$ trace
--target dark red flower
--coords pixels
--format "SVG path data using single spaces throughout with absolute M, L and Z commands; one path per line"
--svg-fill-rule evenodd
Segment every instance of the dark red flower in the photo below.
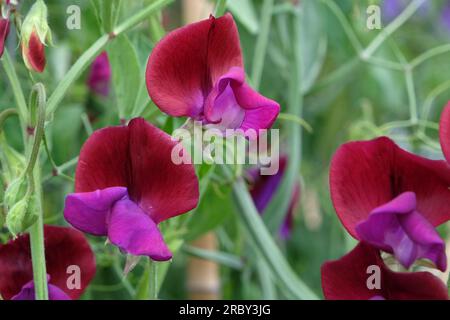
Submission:
M 49 291 L 50 299 L 59 299 L 68 298 L 75 299 L 79 298 L 94 276 L 96 268 L 95 263 L 95 257 L 86 239 L 82 233 L 72 228 L 52 226 L 44 226 L 44 235 L 46 262 L 47 273 L 49 277 Z M 33 275 L 29 235 L 25 234 L 6 244 L 0 246 L 0 293 L 3 299 L 13 299 L 34 298 Z M 80 267 L 80 289 L 69 289 L 67 285 L 67 280 L 70 275 L 67 271 L 69 266 L 75 266 Z
M 75 178 L 75 193 L 68 195 L 66 199 L 64 215 L 67 221 L 80 230 L 97 236 L 107 236 L 111 242 L 130 254 L 148 256 L 155 260 L 169 260 L 172 256 L 157 226 L 161 222 L 170 218 L 187 212 L 196 207 L 199 195 L 198 182 L 192 163 L 176 165 L 172 160 L 172 152 L 177 142 L 164 132 L 146 122 L 143 118 L 132 119 L 127 126 L 109 127 L 96 131 L 86 142 L 81 150 Z
M 380 249 L 393 254 L 407 269 L 416 259 L 427 258 L 432 260 L 439 269 L 446 270 L 445 246 L 434 227 L 450 219 L 450 167 L 446 162 L 426 159 L 403 150 L 385 136 L 371 141 L 354 142 L 346 143 L 338 149 L 332 160 L 330 171 L 330 179 L 331 197 L 338 216 L 349 233 L 356 238 L 370 243 Z
M 322 283 L 323 292 L 326 299 L 333 300 L 364 300 L 375 299 L 398 300 L 414 300 L 439 299 L 444 300 L 448 299 L 448 295 L 447 288 L 441 280 L 429 272 L 393 272 L 386 266 L 381 258 L 378 250 L 370 245 L 360 242 L 352 251 L 338 260 L 327 262 L 321 267 Z M 376 283 L 368 278 L 372 276 L 380 276 L 379 288 Z
M 246 84 L 242 55 L 237 28 L 231 14 L 227 14 L 217 19 L 213 17 L 172 31 L 155 46 L 149 58 L 146 73 L 147 87 L 151 98 L 162 111 L 172 116 L 187 116 L 202 121 L 206 124 L 211 124 L 222 130 L 229 129 L 255 130 L 269 128 L 275 120 L 279 112 L 279 104 L 259 94 Z

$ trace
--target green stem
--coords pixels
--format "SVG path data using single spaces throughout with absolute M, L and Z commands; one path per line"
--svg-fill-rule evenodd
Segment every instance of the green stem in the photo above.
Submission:
M 72 83 L 76 80 L 92 61 L 104 48 L 109 41 L 119 35 L 129 30 L 144 20 L 150 15 L 159 10 L 174 0 L 159 0 L 156 1 L 128 19 L 114 29 L 112 33 L 104 35 L 91 45 L 91 47 L 83 53 L 81 57 L 79 58 L 60 82 L 53 93 L 49 98 L 47 106 L 47 116 L 51 116 L 56 110 Z
M 216 5 L 215 9 L 214 14 L 215 17 L 219 17 L 223 15 L 224 14 L 226 10 L 227 0 L 216 0 Z
M 270 31 L 271 20 L 272 16 L 273 4 L 274 0 L 264 0 L 262 7 L 261 21 L 260 26 L 260 32 L 255 45 L 253 60 L 252 74 L 251 78 L 255 90 L 259 89 L 266 54 Z
M 450 44 L 444 44 L 446 45 L 439 46 L 431 49 L 423 53 L 411 61 L 410 64 L 411 69 L 413 69 L 417 67 L 428 60 L 436 56 L 446 53 L 450 51 Z
M 33 179 L 34 177 L 34 190 L 37 199 L 38 219 L 29 229 L 32 261 L 34 283 L 36 300 L 48 300 L 48 291 L 47 278 L 45 254 L 43 221 L 42 198 L 42 194 L 39 168 L 38 164 L 34 170 Z
M 0 131 L 2 130 L 4 123 L 10 116 L 16 115 L 18 114 L 16 109 L 14 108 L 10 108 L 3 110 L 0 114 Z
M 34 140 L 29 158 L 27 167 L 25 171 L 26 174 L 31 175 L 37 159 L 39 153 L 40 147 L 44 133 L 45 117 L 45 108 L 46 98 L 45 89 L 42 83 L 38 83 L 33 86 L 31 97 L 35 94 L 37 95 L 37 99 L 35 100 L 37 104 L 37 109 L 38 117 L 34 136 Z M 29 106 L 33 111 L 34 107 Z M 32 101 L 34 100 L 30 99 Z
M 314 293 L 293 271 L 287 262 L 285 258 L 273 240 L 263 222 L 260 215 L 256 209 L 254 203 L 242 178 L 238 178 L 233 185 L 233 196 L 238 207 L 238 211 L 246 229 L 251 237 L 253 243 L 270 270 L 275 281 L 293 297 L 296 299 L 318 299 Z
M 360 42 L 348 21 L 342 11 L 339 7 L 335 1 L 332 1 L 322 0 L 322 4 L 323 3 L 328 6 L 338 20 L 341 25 L 343 28 L 352 46 L 357 54 L 361 53 L 363 48 Z
M 148 265 L 150 274 L 149 279 L 150 280 L 149 287 L 149 298 L 152 300 L 157 300 L 158 298 L 159 285 L 158 284 L 158 272 L 157 263 L 159 262 L 152 261 L 150 260 Z
M 362 57 L 371 57 L 376 50 L 382 45 L 384 41 L 407 21 L 417 10 L 426 0 L 414 0 L 407 6 L 403 12 L 399 15 L 385 28 L 381 31 L 369 45 L 362 53 Z
M 26 135 L 26 126 L 28 123 L 28 113 L 27 104 L 17 75 L 14 66 L 7 50 L 5 50 L 3 54 L 2 62 L 6 75 L 7 75 L 12 88 L 13 93 L 16 101 L 19 117 L 21 120 L 22 129 L 25 137 Z
M 264 211 L 263 218 L 270 232 L 274 234 L 278 231 L 281 224 L 289 207 L 297 177 L 300 171 L 301 161 L 302 130 L 297 124 L 290 122 L 287 127 L 289 143 L 287 150 L 289 158 L 288 159 L 286 171 L 281 179 L 280 186 L 276 191 L 272 199 Z M 292 66 L 291 78 L 288 84 L 288 112 L 293 115 L 301 119 L 303 104 L 303 96 L 299 89 L 301 86 L 301 63 L 300 44 L 302 43 L 300 37 L 300 13 L 293 14 L 293 36 L 292 41 L 293 43 L 291 56 L 293 61 Z
M 412 71 L 411 69 L 407 69 L 405 73 L 407 90 L 409 103 L 410 119 L 412 124 L 417 124 L 418 120 L 417 107 L 417 102 L 415 93 L 414 82 Z
M 29 110 L 36 110 L 38 114 L 33 143 L 28 162 L 25 172 L 28 176 L 30 186 L 32 186 L 32 190 L 35 194 L 37 201 L 37 211 L 38 220 L 31 226 L 29 231 L 33 271 L 33 276 L 36 300 L 48 300 L 48 291 L 46 267 L 44 240 L 43 218 L 41 182 L 40 175 L 40 169 L 38 163 L 38 157 L 42 138 L 44 134 L 45 116 L 45 107 L 46 99 L 45 88 L 40 82 L 33 86 L 30 101 L 35 102 L 37 106 L 31 105 Z

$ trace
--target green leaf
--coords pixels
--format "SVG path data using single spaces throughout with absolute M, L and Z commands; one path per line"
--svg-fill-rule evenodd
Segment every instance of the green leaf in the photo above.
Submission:
M 188 233 L 186 237 L 188 241 L 195 239 L 207 232 L 214 229 L 221 224 L 229 217 L 231 213 L 235 211 L 232 203 L 231 190 L 228 186 L 219 190 L 212 188 L 207 188 L 206 192 L 201 197 L 200 202 L 196 210 L 191 214 L 192 216 L 189 220 L 187 225 Z M 202 181 L 200 184 L 200 189 L 202 189 Z
M 128 119 L 132 117 L 133 110 L 140 90 L 141 83 L 145 78 L 143 73 L 140 68 L 137 54 L 133 46 L 126 35 L 122 35 L 109 45 L 107 50 L 112 71 L 112 80 L 119 113 L 120 119 Z

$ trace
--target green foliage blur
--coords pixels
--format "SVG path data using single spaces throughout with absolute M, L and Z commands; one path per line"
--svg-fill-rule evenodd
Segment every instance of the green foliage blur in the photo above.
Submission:
M 342 256 L 354 246 L 355 241 L 349 237 L 337 218 L 330 200 L 328 182 L 328 170 L 331 157 L 338 146 L 351 139 L 370 139 L 380 135 L 389 135 L 405 148 L 432 158 L 442 158 L 438 143 L 436 125 L 442 108 L 450 98 L 450 51 L 428 59 L 413 69 L 408 81 L 408 73 L 385 63 L 391 61 L 401 65 L 436 47 L 449 44 L 450 32 L 441 21 L 441 14 L 446 1 L 432 1 L 425 12 L 419 11 L 380 45 L 370 61 L 363 61 L 349 38 L 349 29 L 364 49 L 385 30 L 391 20 L 381 15 L 382 29 L 367 29 L 368 5 L 382 5 L 382 0 L 303 0 L 297 1 L 275 0 L 271 12 L 271 21 L 259 89 L 265 95 L 279 102 L 286 117 L 281 117 L 273 127 L 281 129 L 282 148 L 288 148 L 291 139 L 284 129 L 290 123 L 288 110 L 293 46 L 299 45 L 302 78 L 296 91 L 303 101 L 301 118 L 313 128 L 311 133 L 302 128 L 301 157 L 297 178 L 301 183 L 301 201 L 295 212 L 294 228 L 291 237 L 284 241 L 273 234 L 294 271 L 321 297 L 320 266 L 324 261 Z M 111 42 L 107 49 L 113 69 L 112 92 L 106 99 L 92 94 L 86 84 L 88 69 L 71 88 L 56 113 L 53 122 L 46 129 L 47 140 L 53 160 L 61 168 L 75 158 L 91 131 L 109 125 L 118 125 L 121 119 L 139 114 L 169 133 L 184 123 L 183 119 L 173 119 L 162 113 L 151 103 L 145 90 L 144 75 L 147 59 L 156 41 L 166 32 L 183 25 L 182 2 L 176 0 L 161 13 Z M 214 229 L 217 235 L 222 264 L 220 268 L 221 296 L 226 299 L 258 299 L 266 297 L 285 298 L 285 294 L 276 288 L 274 293 L 265 292 L 257 255 L 249 244 L 249 238 L 242 226 L 232 199 L 229 181 L 208 165 L 197 167 L 201 183 L 210 181 L 198 207 L 191 213 L 185 228 L 180 232 L 187 243 Z M 51 93 L 78 57 L 108 29 L 108 22 L 98 16 L 98 0 L 47 0 L 54 45 L 46 48 L 48 64 L 44 74 L 32 74 L 33 80 L 42 82 Z M 104 240 L 88 236 L 96 253 L 98 269 L 96 277 L 84 295 L 83 299 L 136 299 L 136 289 L 143 278 L 144 260 L 125 279 L 122 275 L 124 256 L 115 248 L 104 244 Z M 249 76 L 253 72 L 257 43 L 262 31 L 262 13 L 264 0 L 228 0 L 228 7 L 238 24 L 246 69 Z M 45 207 L 45 224 L 67 225 L 62 216 L 65 195 L 73 191 L 73 182 L 61 175 L 53 176 L 54 169 L 46 154 L 42 152 Z M 163 263 L 170 269 L 161 287 L 160 299 L 181 299 L 189 297 L 186 283 L 188 258 L 193 254 L 183 243 L 171 242 L 172 247 L 182 246 L 172 261 Z M 6 46 L 14 60 L 23 90 L 29 93 L 32 83 L 21 57 L 16 31 L 13 27 Z M 0 110 L 14 107 L 15 100 L 7 78 L 0 68 Z M 20 152 L 22 148 L 18 120 L 6 121 L 5 132 L 8 143 Z M 117 20 L 122 21 L 149 4 L 151 0 L 123 1 Z M 81 8 L 81 30 L 66 29 L 67 7 L 75 4 Z M 300 32 L 293 32 L 290 13 L 299 2 L 301 9 Z M 171 234 L 169 221 L 163 224 L 165 239 L 179 237 Z M 22 1 L 19 11 L 25 15 L 33 1 Z M 411 121 L 412 104 L 416 104 L 417 122 Z M 67 176 L 74 177 L 74 165 L 64 172 Z M 5 242 L 10 236 L 4 229 L 0 238 Z

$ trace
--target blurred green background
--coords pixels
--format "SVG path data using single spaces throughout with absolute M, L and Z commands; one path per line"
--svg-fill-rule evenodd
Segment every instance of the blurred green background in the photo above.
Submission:
M 418 11 L 381 44 L 369 59 L 360 56 L 376 37 L 384 36 L 395 16 L 390 14 L 388 1 L 366 0 L 342 0 L 336 1 L 306 0 L 294 1 L 274 0 L 269 7 L 266 0 L 229 0 L 226 7 L 233 14 L 239 29 L 247 73 L 253 76 L 255 67 L 262 71 L 259 89 L 265 95 L 279 102 L 284 115 L 273 126 L 281 129 L 282 147 L 288 149 L 291 142 L 287 127 L 295 122 L 285 119 L 301 117 L 312 127 L 311 133 L 302 128 L 301 157 L 297 179 L 302 182 L 300 203 L 295 210 L 294 227 L 290 238 L 284 241 L 273 235 L 295 271 L 317 294 L 321 295 L 320 266 L 325 260 L 339 258 L 355 245 L 339 222 L 330 201 L 328 185 L 328 166 L 335 149 L 342 143 L 351 139 L 368 139 L 381 135 L 391 135 L 402 147 L 433 158 L 442 158 L 438 143 L 436 125 L 442 108 L 450 98 L 450 26 L 446 24 L 445 11 L 450 1 L 425 1 Z M 66 174 L 72 177 L 74 172 L 73 160 L 92 129 L 119 124 L 119 108 L 125 117 L 139 114 L 169 133 L 182 124 L 184 120 L 169 118 L 150 102 L 143 83 L 146 61 L 155 43 L 163 33 L 185 24 L 183 19 L 186 8 L 180 0 L 169 5 L 160 15 L 153 17 L 110 44 L 108 50 L 113 69 L 112 91 L 107 98 L 93 95 L 86 84 L 88 69 L 70 89 L 47 129 L 48 141 L 53 159 L 58 166 L 68 163 Z M 265 292 L 264 280 L 258 270 L 258 258 L 249 243 L 249 237 L 242 227 L 230 194 L 231 187 L 219 174 L 214 174 L 198 208 L 194 212 L 182 237 L 188 242 L 213 229 L 217 237 L 220 266 L 220 296 L 225 299 L 257 299 L 267 297 L 284 298 L 285 294 L 276 288 L 274 293 Z M 73 63 L 104 31 L 96 10 L 99 1 L 78 0 L 48 0 L 49 20 L 55 45 L 46 49 L 48 64 L 44 74 L 33 74 L 34 80 L 44 82 L 49 93 L 53 90 Z M 98 266 L 97 276 L 84 295 L 85 299 L 134 298 L 134 289 L 142 279 L 143 261 L 124 281 L 121 275 L 124 259 L 117 249 L 105 245 L 101 239 L 89 237 L 96 254 Z M 53 177 L 51 164 L 43 153 L 45 223 L 66 225 L 62 215 L 64 196 L 73 191 L 73 182 L 60 176 Z M 193 253 L 190 246 L 184 246 L 167 265 L 170 269 L 161 289 L 160 299 L 181 299 L 189 297 L 187 264 Z M 32 83 L 21 58 L 16 32 L 12 30 L 7 45 L 26 93 L 30 91 Z M 288 108 L 292 85 L 295 52 L 299 53 L 301 64 L 300 79 L 294 93 L 302 102 L 297 116 L 289 118 Z M 0 82 L 0 109 L 14 106 L 14 96 L 2 68 Z M 150 4 L 151 0 L 122 1 L 118 22 Z M 81 30 L 66 29 L 67 7 L 74 4 L 81 8 Z M 7 121 L 6 132 L 8 142 L 18 150 L 22 148 L 18 121 Z M 381 29 L 370 30 L 367 26 L 369 4 L 381 7 Z M 411 61 L 433 48 L 442 48 L 437 53 L 413 68 Z M 296 5 L 301 7 L 300 25 L 293 24 L 291 15 Z M 131 92 L 118 95 L 118 88 L 126 82 L 132 83 Z M 33 1 L 22 1 L 19 11 L 24 16 Z M 200 178 L 204 178 L 210 168 L 199 168 Z M 398 0 L 402 8 L 411 1 Z M 256 65 L 263 56 L 262 68 Z M 171 230 L 169 221 L 163 230 Z M 3 230 L 3 240 L 7 240 L 7 232 Z M 267 35 L 267 46 L 262 42 Z M 267 11 L 271 20 L 267 23 Z

